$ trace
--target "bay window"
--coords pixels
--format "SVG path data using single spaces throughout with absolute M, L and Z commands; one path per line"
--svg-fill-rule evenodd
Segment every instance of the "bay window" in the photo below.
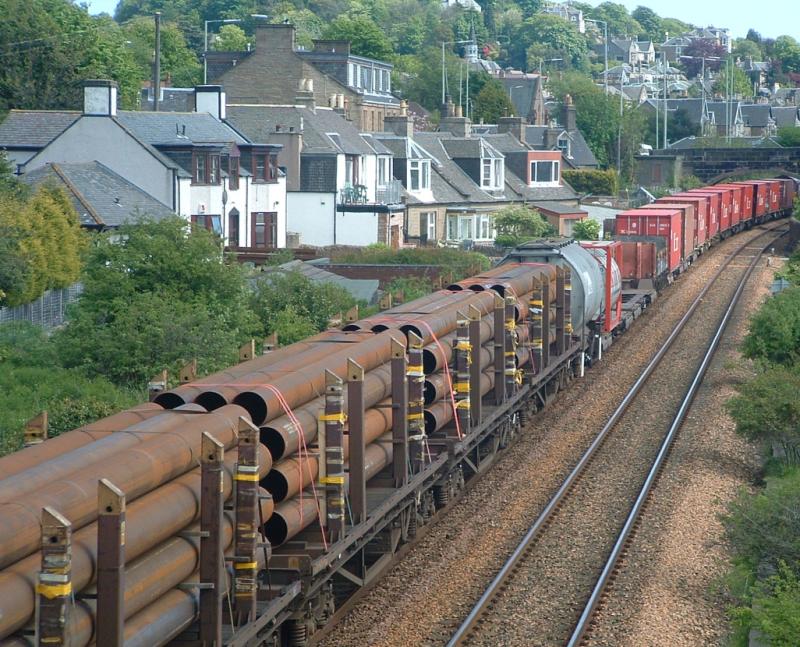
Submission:
M 546 160 L 544 161 L 531 161 L 531 185 L 560 185 L 560 161 Z

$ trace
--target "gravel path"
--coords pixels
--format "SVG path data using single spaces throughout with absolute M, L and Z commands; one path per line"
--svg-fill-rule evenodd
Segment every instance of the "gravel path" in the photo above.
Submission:
M 616 405 L 724 258 L 735 246 L 761 232 L 746 232 L 723 243 L 702 256 L 695 266 L 664 293 L 627 334 L 620 339 L 582 381 L 576 381 L 546 410 L 536 417 L 517 443 L 498 462 L 416 546 L 413 551 L 384 577 L 361 603 L 354 608 L 322 644 L 327 645 L 439 645 L 446 641 L 455 626 L 467 613 L 488 582 L 577 461 L 597 431 L 596 421 L 606 420 Z
M 734 392 L 734 385 L 749 376 L 750 369 L 740 356 L 738 348 L 747 330 L 748 318 L 768 295 L 774 271 L 781 263 L 776 261 L 768 268 L 763 260 L 746 287 L 744 300 L 736 312 L 678 438 L 640 524 L 640 528 L 624 562 L 621 572 L 609 592 L 587 644 L 623 646 L 694 646 L 726 643 L 728 628 L 723 601 L 714 592 L 714 582 L 725 572 L 728 557 L 718 516 L 741 488 L 752 482 L 758 467 L 757 451 L 734 433 L 734 425 L 724 408 L 724 403 Z

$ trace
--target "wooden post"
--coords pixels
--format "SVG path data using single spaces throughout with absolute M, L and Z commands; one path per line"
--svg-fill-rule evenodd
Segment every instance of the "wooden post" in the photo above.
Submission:
M 325 410 L 321 420 L 324 424 L 325 477 L 322 483 L 325 487 L 326 495 L 326 523 L 330 540 L 334 543 L 345 536 L 345 510 L 343 440 L 344 418 L 343 381 L 330 371 L 326 370 Z
M 98 484 L 97 567 L 97 602 L 96 641 L 98 645 L 108 645 L 112 647 L 122 647 L 124 638 L 125 543 L 125 515 L 126 501 L 124 493 L 106 479 L 101 479 Z
M 479 360 L 481 344 L 480 336 L 481 312 L 472 304 L 469 309 L 469 342 L 471 346 L 471 359 L 469 380 L 471 421 L 473 427 L 477 426 L 481 423 L 482 413 L 481 378 L 482 374 Z
M 406 350 L 405 344 L 392 338 L 391 380 L 392 388 L 392 425 L 393 459 L 392 471 L 394 486 L 401 487 L 407 483 L 408 479 L 409 456 L 408 429 L 408 388 L 406 374 L 407 369 Z
M 259 528 L 259 460 L 258 456 L 259 436 L 259 429 L 244 417 L 240 417 L 238 427 L 238 453 L 234 476 L 235 489 L 234 508 L 235 517 L 233 571 L 233 596 L 237 620 L 241 624 L 255 619 L 257 595 L 257 581 L 258 567 L 256 555 L 260 537 Z
M 455 380 L 453 386 L 456 411 L 456 419 L 461 433 L 464 437 L 469 434 L 471 418 L 470 397 L 470 364 L 472 357 L 471 347 L 469 339 L 469 321 L 467 317 L 459 312 L 457 316 L 456 341 L 454 348 Z
M 278 337 L 276 332 L 274 332 L 264 339 L 262 347 L 262 355 L 265 355 L 273 351 L 277 347 L 278 343 Z
M 494 323 L 494 390 L 495 404 L 499 405 L 503 403 L 506 397 L 504 376 L 505 370 L 505 349 L 506 337 L 504 333 L 505 323 L 505 299 L 499 295 L 495 295 L 494 309 L 493 313 Z
M 222 537 L 223 500 L 222 496 L 223 474 L 224 446 L 208 433 L 203 433 L 201 447 L 201 482 L 200 553 L 199 576 L 201 586 L 199 596 L 200 642 L 205 647 L 221 647 L 222 643 L 223 554 Z
M 516 313 L 515 309 L 516 299 L 512 296 L 505 296 L 505 324 L 504 328 L 505 344 L 504 358 L 505 364 L 504 372 L 506 397 L 511 397 L 517 390 L 516 376 L 517 372 L 516 365 Z
M 251 360 L 255 357 L 255 339 L 251 339 L 250 341 L 242 345 L 239 350 L 239 363 Z
M 66 632 L 71 613 L 72 603 L 71 564 L 71 522 L 52 508 L 45 507 L 42 512 L 42 531 L 41 566 L 36 589 L 36 645 L 46 645 L 67 646 L 69 638 Z
M 154 401 L 158 394 L 167 389 L 168 375 L 167 369 L 163 371 L 152 378 L 151 378 L 147 385 L 149 400 Z
M 542 368 L 542 350 L 544 333 L 542 324 L 543 316 L 543 310 L 542 285 L 540 279 L 534 279 L 532 292 L 529 304 L 530 327 L 529 340 L 531 351 L 531 359 L 533 363 L 532 370 L 535 374 L 540 373 Z
M 423 340 L 411 331 L 408 335 L 408 347 L 407 351 L 408 359 L 407 373 L 408 389 L 408 430 L 410 445 L 410 455 L 413 473 L 417 473 L 422 470 L 425 458 L 424 447 L 426 440 L 424 424 L 424 394 L 423 345 Z
M 364 369 L 354 360 L 348 359 L 347 391 L 348 405 L 347 409 L 349 440 L 349 495 L 353 526 L 367 519 L 367 511 L 365 461 L 364 406 L 364 395 L 363 391 Z
M 346 323 L 351 323 L 357 321 L 359 317 L 359 309 L 358 304 L 345 313 L 344 319 Z
M 197 360 L 193 359 L 182 367 L 179 372 L 179 383 L 184 384 L 191 382 L 196 379 L 197 369 Z

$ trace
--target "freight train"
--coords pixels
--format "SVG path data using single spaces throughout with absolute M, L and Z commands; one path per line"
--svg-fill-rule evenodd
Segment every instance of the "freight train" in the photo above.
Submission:
M 153 401 L 29 447 L 0 460 L 0 645 L 58 644 L 159 645 L 171 643 L 215 645 L 306 645 L 312 635 L 333 623 L 455 497 L 472 480 L 484 472 L 534 415 L 584 370 L 647 305 L 660 287 L 686 268 L 710 243 L 760 222 L 789 214 L 797 187 L 792 180 L 729 183 L 678 194 L 617 216 L 615 240 L 581 243 L 566 239 L 532 241 L 511 251 L 497 267 L 419 299 L 256 357 L 246 348 L 241 363 L 222 372 L 153 394 Z

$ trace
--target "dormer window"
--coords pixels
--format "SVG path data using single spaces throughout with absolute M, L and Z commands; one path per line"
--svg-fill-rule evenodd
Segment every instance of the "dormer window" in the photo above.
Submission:
M 253 152 L 253 182 L 273 182 L 277 181 L 277 160 L 276 156 L 261 152 Z
M 570 159 L 572 158 L 571 151 L 571 143 L 570 138 L 566 133 L 562 133 L 562 135 L 558 137 L 557 144 L 558 148 L 561 152 L 564 157 Z
M 193 155 L 193 184 L 218 185 L 220 180 L 220 156 L 218 153 L 196 152 Z
M 430 160 L 425 160 L 417 159 L 415 160 L 409 160 L 409 171 L 408 186 L 410 191 L 418 191 L 430 189 Z
M 504 173 L 503 160 L 495 158 L 482 158 L 481 165 L 481 187 L 485 189 L 494 190 L 498 190 L 502 188 L 504 183 Z
M 531 185 L 538 186 L 560 186 L 560 161 L 542 160 L 544 161 L 531 161 Z

